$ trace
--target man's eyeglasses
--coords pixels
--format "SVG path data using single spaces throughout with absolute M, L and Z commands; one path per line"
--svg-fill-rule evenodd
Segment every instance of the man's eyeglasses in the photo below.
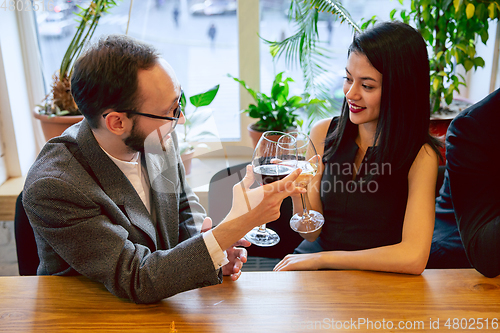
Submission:
M 162 116 L 146 113 L 144 113 L 132 110 L 122 110 L 112 111 L 114 112 L 131 114 L 143 116 L 155 119 L 168 120 L 172 121 L 172 129 L 176 126 L 181 114 L 181 98 L 183 94 L 182 90 L 181 93 L 179 97 L 177 102 L 178 104 L 173 113 L 173 117 L 166 116 Z M 103 118 L 104 118 L 112 112 L 102 114 Z

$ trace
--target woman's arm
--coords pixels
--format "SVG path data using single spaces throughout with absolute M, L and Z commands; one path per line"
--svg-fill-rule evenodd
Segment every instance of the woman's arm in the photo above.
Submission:
M 393 245 L 357 251 L 332 251 L 310 254 L 288 255 L 276 266 L 274 270 L 304 270 L 327 269 L 348 269 L 371 270 L 413 274 L 421 274 L 425 268 L 429 255 L 434 225 L 434 200 L 438 163 L 437 155 L 427 143 L 421 148 L 410 169 L 408 176 L 408 184 L 409 188 L 407 205 L 404 220 L 401 242 Z
M 312 179 L 307 188 L 307 194 L 308 208 L 318 212 L 323 213 L 322 205 L 320 197 L 320 184 L 324 168 L 321 158 L 322 159 L 324 151 L 324 143 L 332 118 L 324 119 L 316 123 L 311 130 L 310 137 L 315 147 L 317 153 L 320 157 L 320 160 L 317 173 Z M 293 214 L 297 213 L 301 214 L 303 211 L 300 195 L 292 196 L 293 208 Z M 321 232 L 321 228 L 317 231 L 309 234 L 299 234 L 305 239 L 312 242 L 318 237 Z

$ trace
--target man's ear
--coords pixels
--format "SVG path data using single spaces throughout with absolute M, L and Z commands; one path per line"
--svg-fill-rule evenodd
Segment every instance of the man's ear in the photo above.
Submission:
M 104 119 L 106 128 L 111 132 L 119 136 L 131 129 L 132 123 L 131 119 L 129 119 L 125 113 L 119 113 L 112 110 L 107 110 L 103 113 L 109 113 Z

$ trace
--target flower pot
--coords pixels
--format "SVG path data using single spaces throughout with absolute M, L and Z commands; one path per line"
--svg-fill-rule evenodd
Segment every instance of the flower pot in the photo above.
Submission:
M 253 144 L 253 146 L 254 150 L 256 146 L 261 137 L 264 132 L 260 131 L 255 129 L 255 124 L 250 124 L 247 128 L 251 139 Z M 295 131 L 298 129 L 295 127 L 293 127 L 284 132 L 286 132 L 286 133 Z
M 249 135 L 252 141 L 253 147 L 254 148 L 255 148 L 259 140 L 263 133 L 263 132 L 254 129 L 254 124 L 249 124 L 251 125 L 248 125 L 247 129 L 249 133 Z
M 190 174 L 191 172 L 192 159 L 194 155 L 195 150 L 188 150 L 188 151 L 184 153 L 181 155 L 181 159 L 183 163 L 185 170 L 185 172 L 186 176 Z
M 54 137 L 59 136 L 70 126 L 83 120 L 83 115 L 69 116 L 49 116 L 40 114 L 37 110 L 34 110 L 34 117 L 40 120 L 43 133 L 46 141 Z

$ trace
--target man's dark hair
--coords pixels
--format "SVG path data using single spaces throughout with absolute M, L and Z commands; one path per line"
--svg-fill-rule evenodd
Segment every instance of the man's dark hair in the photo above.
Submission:
M 157 62 L 159 56 L 156 50 L 151 46 L 124 35 L 110 35 L 101 38 L 98 42 L 90 46 L 76 62 L 71 79 L 71 92 L 78 107 L 92 128 L 98 128 L 99 119 L 106 109 L 123 110 L 135 110 L 141 103 L 138 94 L 138 85 L 137 74 L 140 69 L 145 70 L 152 68 Z

